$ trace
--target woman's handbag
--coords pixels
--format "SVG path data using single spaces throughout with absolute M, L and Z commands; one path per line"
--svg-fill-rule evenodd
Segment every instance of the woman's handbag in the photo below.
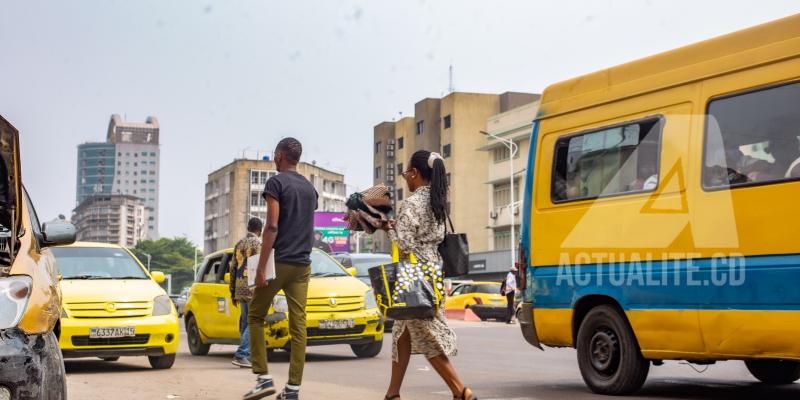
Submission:
M 392 255 L 393 263 L 374 267 L 368 270 L 376 299 L 380 309 L 386 317 L 397 320 L 429 319 L 435 316 L 442 301 L 443 279 L 441 266 L 427 262 L 418 262 L 413 254 L 409 254 L 409 261 L 400 261 L 398 247 L 393 243 Z
M 443 261 L 444 276 L 447 278 L 460 277 L 468 274 L 469 268 L 469 249 L 468 240 L 466 234 L 456 234 L 451 220 L 449 214 L 447 214 L 447 220 L 449 223 L 450 233 L 446 232 L 444 240 L 440 244 L 438 249 Z

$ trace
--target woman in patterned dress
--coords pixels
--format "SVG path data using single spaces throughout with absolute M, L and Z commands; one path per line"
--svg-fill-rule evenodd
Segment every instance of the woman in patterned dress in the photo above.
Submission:
M 392 219 L 385 227 L 391 240 L 396 243 L 400 251 L 401 259 L 408 260 L 408 253 L 412 253 L 420 260 L 441 265 L 441 257 L 438 251 L 438 245 L 444 240 L 447 199 L 446 173 L 443 160 L 439 154 L 422 150 L 416 152 L 411 158 L 408 170 L 401 172 L 412 195 L 405 199 L 396 221 Z M 392 367 L 391 381 L 384 400 L 400 400 L 399 392 L 412 354 L 421 354 L 425 356 L 436 371 L 443 379 L 452 391 L 454 399 L 477 400 L 470 389 L 465 387 L 448 358 L 456 355 L 456 335 L 447 325 L 442 304 L 435 318 L 423 320 L 397 320 L 393 328 Z

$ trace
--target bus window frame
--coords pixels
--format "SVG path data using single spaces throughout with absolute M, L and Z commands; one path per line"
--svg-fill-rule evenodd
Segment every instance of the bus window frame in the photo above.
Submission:
M 705 111 L 703 129 L 703 143 L 702 147 L 700 187 L 703 191 L 708 193 L 745 188 L 773 185 L 800 181 L 800 177 L 790 178 L 785 178 L 774 180 L 731 185 L 708 187 L 705 185 L 708 138 L 707 138 L 710 120 L 710 116 L 709 112 L 711 103 L 715 101 L 746 95 L 778 88 L 795 84 L 800 84 L 800 79 L 794 78 L 778 83 L 774 83 L 753 87 L 735 92 L 728 93 L 721 95 L 709 97 L 705 105 Z
M 549 191 L 550 191 L 550 200 L 553 205 L 558 205 L 589 200 L 593 200 L 626 196 L 656 192 L 661 185 L 661 162 L 663 146 L 663 135 L 666 119 L 663 114 L 653 114 L 645 117 L 605 126 L 563 135 L 557 137 L 552 150 L 553 158 L 551 168 Z M 658 128 L 657 157 L 656 161 L 657 165 L 656 174 L 658 177 L 658 182 L 656 188 L 606 194 L 602 194 L 595 196 L 583 197 L 572 199 L 556 200 L 554 194 L 554 187 L 557 165 L 557 151 L 558 145 L 561 140 L 573 138 L 579 136 L 640 123 L 653 120 Z

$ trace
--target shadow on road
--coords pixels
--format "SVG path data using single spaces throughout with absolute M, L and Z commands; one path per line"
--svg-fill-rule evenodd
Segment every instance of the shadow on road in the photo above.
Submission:
M 89 359 L 65 360 L 65 368 L 67 374 L 74 373 L 90 374 L 99 373 L 120 373 L 136 371 L 145 371 L 150 370 L 157 371 L 147 366 L 143 366 L 125 363 L 125 358 L 121 358 L 120 361 L 105 361 L 98 359 Z

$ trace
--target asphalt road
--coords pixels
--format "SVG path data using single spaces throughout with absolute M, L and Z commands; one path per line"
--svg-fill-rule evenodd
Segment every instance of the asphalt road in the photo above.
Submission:
M 457 333 L 460 355 L 453 359 L 461 376 L 482 400 L 565 399 L 576 400 L 609 398 L 591 394 L 584 385 L 577 367 L 574 349 L 548 349 L 542 352 L 527 345 L 521 338 L 516 324 L 452 322 Z M 230 363 L 235 346 L 213 346 L 209 357 L 190 356 L 183 334 L 179 357 L 171 370 L 153 371 L 145 358 L 123 358 L 116 362 L 88 359 L 67 361 L 69 398 L 81 400 L 102 399 L 239 399 L 255 381 L 249 370 L 236 368 Z M 642 391 L 631 399 L 800 399 L 800 384 L 781 387 L 769 387 L 758 383 L 749 374 L 741 362 L 725 362 L 706 367 L 691 366 L 669 361 L 664 366 L 652 368 L 648 382 Z M 306 400 L 333 399 L 382 399 L 388 379 L 391 359 L 390 337 L 387 336 L 383 352 L 375 359 L 355 359 L 348 346 L 310 347 L 301 395 Z M 421 356 L 414 356 L 403 389 L 404 399 L 450 399 L 450 392 Z M 288 366 L 288 353 L 277 352 L 271 360 L 271 371 L 279 386 L 285 382 Z

